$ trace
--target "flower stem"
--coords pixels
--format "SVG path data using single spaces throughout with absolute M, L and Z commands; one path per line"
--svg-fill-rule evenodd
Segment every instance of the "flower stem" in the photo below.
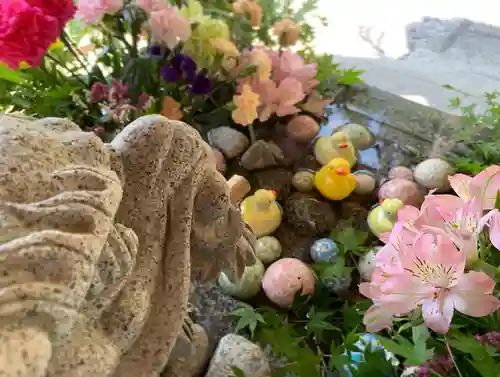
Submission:
M 61 39 L 67 48 L 68 50 L 75 58 L 80 64 L 85 71 L 90 75 L 90 71 L 88 70 L 87 66 L 90 65 L 89 63 L 85 64 L 82 59 L 77 52 L 78 51 L 77 47 L 75 50 L 75 46 L 71 39 L 71 38 L 67 33 L 65 30 L 61 35 Z
M 250 136 L 251 144 L 254 144 L 256 142 L 256 138 L 255 131 L 254 132 L 253 124 L 250 124 L 248 127 Z
M 46 56 L 55 63 L 59 65 L 60 67 L 65 69 L 78 81 L 86 88 L 87 87 L 87 83 L 80 78 L 75 71 L 68 67 L 64 65 L 61 61 L 50 54 L 48 53 Z
M 454 366 L 457 372 L 458 377 L 463 377 L 460 370 L 457 365 L 450 347 L 448 343 L 446 335 L 444 335 L 445 345 Z

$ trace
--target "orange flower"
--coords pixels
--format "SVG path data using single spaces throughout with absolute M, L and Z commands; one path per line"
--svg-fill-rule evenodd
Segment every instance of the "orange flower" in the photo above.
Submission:
M 235 123 L 242 125 L 247 126 L 251 125 L 258 116 L 257 112 L 257 108 L 260 103 L 259 95 L 253 92 L 248 84 L 244 84 L 241 95 L 235 95 L 233 98 L 233 102 L 237 108 L 232 112 L 232 118 Z
M 161 114 L 171 120 L 181 120 L 183 117 L 183 113 L 180 107 L 180 103 L 176 101 L 176 100 L 169 96 L 165 96 L 163 101 L 163 105 L 162 107 Z
M 277 22 L 273 25 L 273 33 L 279 38 L 281 46 L 292 46 L 296 44 L 298 40 L 300 35 L 301 27 L 299 24 L 295 24 L 291 19 L 286 18 L 281 21 Z
M 240 54 L 240 52 L 232 41 L 222 38 L 217 38 L 213 40 L 212 39 L 211 43 L 214 48 L 219 52 L 226 56 L 231 57 L 238 57 Z
M 254 48 L 249 55 L 249 63 L 256 66 L 257 70 L 256 74 L 260 81 L 269 81 L 272 69 L 272 63 L 267 53 L 263 49 L 259 48 Z
M 236 0 L 233 4 L 233 11 L 238 14 L 246 14 L 249 19 L 249 24 L 253 27 L 258 27 L 261 25 L 263 14 L 262 8 L 261 7 L 256 0 Z

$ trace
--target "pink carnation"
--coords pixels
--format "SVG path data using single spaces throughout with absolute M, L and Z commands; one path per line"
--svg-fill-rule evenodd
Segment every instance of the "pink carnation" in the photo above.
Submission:
M 25 61 L 32 66 L 40 66 L 43 57 L 52 43 L 57 40 L 60 31 L 59 26 L 59 21 L 54 17 L 43 12 L 40 8 L 31 6 L 24 0 L 0 1 L 0 61 L 4 62 L 12 69 L 18 69 L 21 62 Z
M 75 17 L 83 21 L 88 24 L 96 24 L 101 21 L 105 14 L 112 14 L 116 13 L 121 10 L 124 5 L 124 0 L 80 0 L 77 13 Z
M 73 0 L 26 0 L 29 5 L 36 7 L 43 11 L 47 15 L 52 16 L 58 19 L 59 23 L 59 27 L 62 29 L 66 24 L 75 15 L 76 9 Z
M 180 14 L 176 8 L 167 5 L 156 8 L 151 14 L 150 19 L 151 30 L 153 38 L 158 42 L 161 42 L 171 49 L 175 47 L 180 41 L 186 41 L 191 36 L 191 28 L 189 20 Z
M 159 1 L 157 0 L 135 0 L 134 4 L 138 7 L 142 8 L 144 11 L 149 12 L 153 11 L 155 9 L 161 5 Z

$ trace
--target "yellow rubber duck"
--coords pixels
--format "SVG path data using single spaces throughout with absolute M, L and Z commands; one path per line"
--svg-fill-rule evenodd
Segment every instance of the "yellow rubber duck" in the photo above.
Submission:
M 348 197 L 356 187 L 356 181 L 355 177 L 351 172 L 350 165 L 347 160 L 340 158 L 334 158 L 319 170 L 314 177 L 314 185 L 321 194 L 328 199 L 337 201 Z
M 315 144 L 314 149 L 315 158 L 321 165 L 325 165 L 334 158 L 342 158 L 348 161 L 351 168 L 357 163 L 356 151 L 347 134 L 339 130 L 332 135 L 319 137 Z
M 243 220 L 252 230 L 257 238 L 269 235 L 275 232 L 280 225 L 282 220 L 282 212 L 276 201 L 277 194 L 274 190 L 258 189 L 253 195 L 246 198 L 241 203 L 240 208 Z
M 367 219 L 368 225 L 372 232 L 378 237 L 379 237 L 381 233 L 391 232 L 394 226 L 397 221 L 397 212 L 405 205 L 402 201 L 398 199 L 385 199 L 378 205 L 369 212 Z

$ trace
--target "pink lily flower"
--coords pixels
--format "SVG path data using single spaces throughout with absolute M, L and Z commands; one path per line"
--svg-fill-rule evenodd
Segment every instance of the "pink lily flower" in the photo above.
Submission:
M 252 88 L 260 97 L 261 105 L 258 110 L 259 116 L 259 120 L 263 122 L 269 119 L 271 115 L 275 113 L 280 117 L 286 116 L 300 112 L 299 108 L 295 106 L 296 104 L 304 99 L 305 93 L 303 92 L 301 83 L 293 78 L 289 77 L 285 79 L 278 85 L 272 80 L 262 81 L 255 83 Z
M 421 226 L 423 222 L 422 215 L 423 215 L 419 209 L 410 205 L 406 205 L 397 212 L 397 222 L 395 226 L 391 232 L 383 233 L 379 235 L 379 239 L 384 243 L 388 243 L 391 238 L 391 234 L 395 232 L 398 234 L 398 237 L 393 239 L 401 238 L 407 242 L 413 242 L 418 234 L 421 232 Z M 401 226 L 397 225 L 400 224 Z
M 449 181 L 456 194 L 464 201 L 468 201 L 474 198 L 479 200 L 481 208 L 486 210 L 495 208 L 495 203 L 497 194 L 500 189 L 500 166 L 496 165 L 492 165 L 485 169 L 474 177 L 472 177 L 462 174 L 458 174 L 449 177 Z
M 394 316 L 407 314 L 413 310 L 421 307 L 425 325 L 437 332 L 446 333 L 449 329 L 454 310 L 473 317 L 481 317 L 492 313 L 500 308 L 500 300 L 492 295 L 496 283 L 486 273 L 473 271 L 464 273 L 466 255 L 458 250 L 452 241 L 429 234 L 421 234 L 412 246 L 404 246 L 398 250 L 397 256 L 402 267 L 399 272 L 388 276 L 382 284 L 378 285 L 373 282 L 360 284 L 360 292 L 374 301 L 374 306 L 368 310 L 363 321 L 368 331 L 378 331 L 389 326 Z
M 312 90 L 319 82 L 313 78 L 317 75 L 317 68 L 315 64 L 306 64 L 301 56 L 296 53 L 289 51 L 284 51 L 279 55 L 268 53 L 273 64 L 273 79 L 279 84 L 287 78 L 293 78 L 302 84 L 303 93 L 309 94 Z

